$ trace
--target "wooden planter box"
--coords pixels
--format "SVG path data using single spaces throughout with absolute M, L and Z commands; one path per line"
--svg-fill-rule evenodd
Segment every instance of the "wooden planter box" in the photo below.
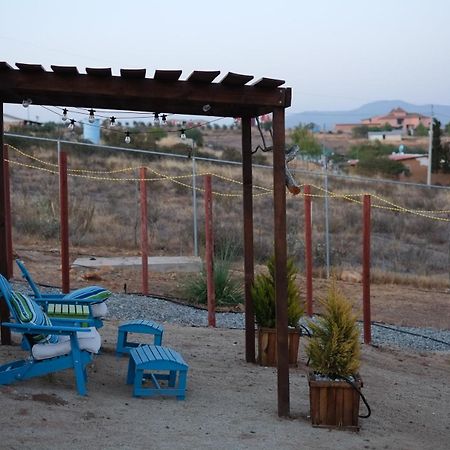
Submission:
M 258 354 L 257 361 L 260 365 L 273 367 L 277 365 L 277 350 L 276 329 L 259 327 L 258 330 Z M 298 355 L 300 331 L 295 328 L 288 328 L 288 345 L 289 359 L 288 359 L 290 367 L 298 367 Z
M 338 428 L 357 431 L 359 430 L 359 404 L 360 398 L 359 394 L 347 381 L 316 380 L 315 374 L 311 373 L 308 376 L 310 391 L 310 413 L 313 427 L 317 427 Z M 358 377 L 354 384 L 360 389 L 362 386 L 362 380 Z

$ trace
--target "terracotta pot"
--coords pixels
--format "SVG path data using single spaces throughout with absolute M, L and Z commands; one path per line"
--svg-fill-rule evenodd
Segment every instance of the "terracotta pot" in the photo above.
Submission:
M 310 373 L 308 376 L 310 391 L 310 414 L 313 427 L 319 427 L 336 428 L 359 431 L 359 409 L 360 395 L 351 385 L 344 380 L 337 380 L 339 381 L 317 379 L 315 373 Z M 359 390 L 362 386 L 362 380 L 358 375 L 354 383 Z
M 263 366 L 270 366 L 272 367 L 277 365 L 277 350 L 276 329 L 260 327 L 258 329 L 258 353 L 257 362 Z M 298 363 L 298 355 L 300 331 L 296 328 L 288 328 L 288 339 L 289 365 L 292 367 L 297 367 Z

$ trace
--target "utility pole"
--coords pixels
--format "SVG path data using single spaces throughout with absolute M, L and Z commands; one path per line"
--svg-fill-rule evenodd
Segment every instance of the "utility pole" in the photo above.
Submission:
M 429 143 L 428 156 L 427 185 L 430 186 L 431 184 L 432 158 L 432 154 L 433 130 L 433 105 L 431 105 L 431 117 L 429 133 Z

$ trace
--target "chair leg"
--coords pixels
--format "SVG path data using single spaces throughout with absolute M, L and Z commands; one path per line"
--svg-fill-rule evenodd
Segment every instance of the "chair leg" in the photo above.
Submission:
M 86 383 L 87 375 L 84 367 L 83 366 L 82 356 L 79 347 L 77 338 L 74 333 L 71 337 L 71 341 L 73 366 L 78 393 L 83 396 L 86 395 Z

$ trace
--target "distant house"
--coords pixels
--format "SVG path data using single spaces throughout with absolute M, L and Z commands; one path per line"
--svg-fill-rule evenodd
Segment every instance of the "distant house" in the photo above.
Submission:
M 364 125 L 370 128 L 381 128 L 387 125 L 395 130 L 400 130 L 402 135 L 414 135 L 414 131 L 420 123 L 428 129 L 431 121 L 431 117 L 416 113 L 411 113 L 407 112 L 403 109 L 398 107 L 391 110 L 388 114 L 376 116 L 361 120 L 361 123 L 345 124 L 335 124 L 335 131 L 339 133 L 350 134 L 352 133 L 354 128 Z
M 380 131 L 368 132 L 368 140 L 373 141 L 377 140 L 383 142 L 383 141 L 392 142 L 399 142 L 402 140 L 402 136 L 403 134 L 402 130 L 394 130 L 390 131 Z
M 416 127 L 421 124 L 427 128 L 430 127 L 431 117 L 416 113 L 409 113 L 401 108 L 394 108 L 386 115 L 375 116 L 367 119 L 363 119 L 361 123 L 370 127 L 381 127 L 388 125 L 395 129 L 400 129 L 404 135 L 413 135 Z

